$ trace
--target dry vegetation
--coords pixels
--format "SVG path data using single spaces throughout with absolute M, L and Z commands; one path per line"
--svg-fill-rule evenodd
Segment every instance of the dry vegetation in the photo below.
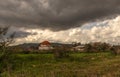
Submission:
M 119 77 L 120 75 L 120 56 L 115 56 L 108 52 L 103 52 L 105 53 L 75 53 L 69 54 L 69 57 L 59 58 L 56 59 L 53 54 L 14 54 L 14 56 L 11 56 L 12 60 L 11 64 L 13 65 L 11 67 L 9 64 L 7 70 L 6 68 L 2 74 L 1 72 L 1 77 Z M 9 69 L 9 66 L 10 66 L 11 69 Z

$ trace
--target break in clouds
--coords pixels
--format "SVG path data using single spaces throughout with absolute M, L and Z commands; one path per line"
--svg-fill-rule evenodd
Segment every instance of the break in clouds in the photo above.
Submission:
M 96 22 L 88 24 L 86 24 L 81 27 L 74 28 L 67 30 L 54 32 L 54 31 L 47 30 L 35 29 L 30 29 L 20 28 L 19 30 L 23 31 L 27 33 L 31 33 L 31 35 L 27 35 L 26 37 L 18 38 L 16 40 L 16 44 L 25 43 L 23 42 L 30 43 L 30 42 L 35 43 L 33 42 L 39 43 L 45 40 L 47 40 L 53 42 L 71 43 L 74 42 L 88 43 L 91 42 L 106 42 L 112 44 L 120 44 L 120 16 L 117 17 L 113 19 L 107 20 L 100 22 Z M 18 28 L 14 29 L 15 30 Z
M 109 17 L 108 18 L 112 16 L 117 15 L 120 13 L 120 0 L 0 0 L 0 26 L 17 26 L 21 27 L 34 28 L 49 29 L 55 31 L 65 30 L 68 29 L 78 27 L 88 22 L 94 21 L 98 19 L 103 19 L 107 17 Z

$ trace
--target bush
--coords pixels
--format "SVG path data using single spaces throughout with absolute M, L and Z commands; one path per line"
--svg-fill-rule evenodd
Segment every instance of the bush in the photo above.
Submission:
M 112 47 L 111 50 L 114 55 L 116 55 L 120 54 L 120 49 L 118 48 Z
M 5 50 L 5 51 L 0 53 L 0 74 L 6 71 L 11 71 L 13 68 L 13 66 L 14 62 L 13 64 L 15 57 L 15 55 L 10 52 L 12 51 Z
M 69 51 L 65 49 L 61 48 L 57 48 L 53 50 L 54 57 L 56 58 L 60 58 L 69 57 Z
M 110 51 L 111 45 L 110 45 L 106 43 L 96 42 L 97 43 L 93 43 L 85 44 L 85 51 L 88 52 L 101 52 Z

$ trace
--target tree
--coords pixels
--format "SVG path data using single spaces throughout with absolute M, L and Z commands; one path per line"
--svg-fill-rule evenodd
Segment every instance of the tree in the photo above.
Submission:
M 4 27 L 6 28 L 0 28 L 0 73 L 4 71 L 4 69 L 5 71 L 7 67 L 8 69 L 8 64 L 10 67 L 10 63 L 11 59 L 10 60 L 11 53 L 10 55 L 11 52 L 7 50 L 6 50 L 8 46 L 14 42 L 14 37 L 15 33 L 11 34 L 12 35 L 7 35 L 7 32 L 9 27 Z
M 85 51 L 88 52 L 92 52 L 92 48 L 93 49 L 91 44 L 85 44 Z
M 69 57 L 69 48 L 64 45 L 57 47 L 53 49 L 53 52 L 54 56 L 56 59 L 61 58 Z
M 12 35 L 7 35 L 8 27 L 4 27 L 6 28 L 0 28 L 0 47 L 3 53 L 5 51 L 6 47 L 7 47 L 14 42 L 14 37 L 15 33 L 11 34 Z

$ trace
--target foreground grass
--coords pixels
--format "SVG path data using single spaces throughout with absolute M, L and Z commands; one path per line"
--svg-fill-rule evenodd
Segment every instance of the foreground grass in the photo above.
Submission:
M 10 69 L 6 70 L 5 72 L 1 74 L 1 77 L 120 77 L 120 56 L 115 56 L 110 53 L 106 52 L 107 53 L 80 53 L 70 54 L 70 57 L 65 58 L 57 59 L 54 58 L 53 54 L 15 54 L 16 56 L 13 62 L 13 66 L 14 66 L 12 70 Z

